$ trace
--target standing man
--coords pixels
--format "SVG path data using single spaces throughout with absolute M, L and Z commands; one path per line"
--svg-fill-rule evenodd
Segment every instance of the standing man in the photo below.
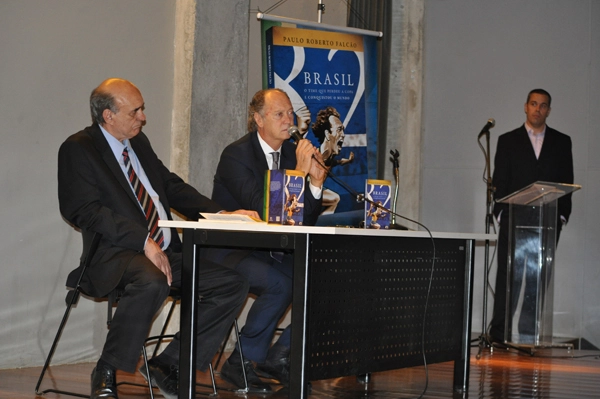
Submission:
M 134 373 L 143 345 L 154 317 L 168 295 L 170 286 L 181 286 L 181 243 L 175 230 L 158 227 L 158 219 L 171 219 L 170 208 L 196 221 L 200 212 L 220 212 L 223 208 L 197 191 L 165 167 L 153 150 L 147 137 L 141 130 L 146 121 L 143 98 L 139 90 L 129 81 L 113 78 L 102 82 L 91 94 L 90 105 L 93 124 L 68 138 L 60 147 L 58 163 L 58 187 L 60 210 L 63 217 L 82 232 L 85 255 L 95 233 L 102 233 L 102 239 L 81 284 L 86 293 L 95 297 L 105 296 L 116 288 L 123 291 L 100 358 L 91 375 L 91 398 L 117 398 L 116 369 Z M 206 368 L 239 311 L 247 295 L 248 285 L 244 278 L 233 270 L 205 261 L 199 271 L 199 294 L 203 297 L 198 306 L 198 336 L 197 369 Z M 149 362 L 151 382 L 169 399 L 177 398 L 179 339 L 179 333 L 165 350 Z M 74 286 L 73 281 L 81 273 L 78 268 L 69 275 L 67 285 Z M 258 216 L 255 211 L 235 211 L 252 216 Z
M 326 175 L 321 154 L 308 140 L 303 139 L 294 147 L 287 129 L 294 123 L 294 112 L 288 96 L 283 90 L 269 89 L 256 92 L 249 106 L 248 117 L 248 134 L 226 147 L 221 156 L 214 180 L 213 199 L 229 210 L 241 207 L 254 210 L 263 216 L 264 189 L 264 172 L 269 169 L 292 169 L 306 172 L 309 190 L 305 190 L 304 225 L 314 225 L 321 209 L 322 186 Z M 245 369 L 249 384 L 254 391 L 270 392 L 272 388 L 259 379 L 254 370 L 254 364 L 263 375 L 279 380 L 283 384 L 288 384 L 289 378 L 290 326 L 285 329 L 275 344 L 269 349 L 277 324 L 291 303 L 292 291 L 293 260 L 292 255 L 258 251 L 238 251 L 221 253 L 235 269 L 249 280 L 251 293 L 257 296 L 248 316 L 240 337 L 245 363 L 241 364 L 236 350 L 223 365 L 220 375 L 227 381 L 239 387 L 243 386 L 243 367 Z
M 573 173 L 572 146 L 570 137 L 546 125 L 546 120 L 551 110 L 551 95 L 543 89 L 534 89 L 529 93 L 524 107 L 526 122 L 520 127 L 499 137 L 496 150 L 493 180 L 495 190 L 494 199 L 498 200 L 537 181 L 543 181 L 572 184 L 574 180 Z M 498 266 L 495 291 L 494 310 L 490 332 L 492 340 L 504 343 L 506 303 L 509 221 L 507 204 L 495 203 L 494 213 L 500 224 L 498 247 Z M 563 224 L 567 224 L 571 211 L 571 194 L 558 199 L 557 224 L 557 241 Z

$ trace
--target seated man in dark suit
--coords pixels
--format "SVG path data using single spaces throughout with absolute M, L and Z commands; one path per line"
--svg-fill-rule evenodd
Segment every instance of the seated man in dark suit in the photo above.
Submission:
M 212 199 L 223 205 L 228 210 L 241 207 L 255 210 L 263 217 L 264 187 L 264 172 L 269 169 L 291 169 L 303 171 L 307 176 L 303 224 L 314 225 L 321 210 L 322 185 L 326 175 L 321 154 L 308 140 L 303 139 L 295 146 L 290 140 L 288 129 L 294 122 L 294 111 L 286 93 L 278 89 L 270 89 L 257 92 L 250 103 L 248 115 L 248 133 L 240 139 L 226 147 L 222 154 L 215 176 Z M 234 352 L 223 366 L 221 376 L 238 387 L 243 385 L 242 367 L 245 368 L 250 384 L 254 390 L 268 392 L 272 389 L 257 377 L 252 362 L 256 363 L 258 371 L 287 385 L 289 377 L 290 327 L 286 328 L 273 346 L 269 348 L 278 322 L 291 303 L 293 262 L 291 254 L 279 254 L 259 250 L 251 252 L 237 251 L 221 254 L 235 270 L 247 277 L 250 283 L 250 292 L 258 297 L 251 308 L 240 338 L 246 365 L 241 365 L 238 354 Z
M 141 130 L 146 120 L 142 95 L 132 83 L 121 79 L 107 79 L 91 93 L 90 104 L 93 124 L 68 138 L 60 147 L 58 165 L 58 187 L 60 210 L 63 217 L 82 232 L 85 253 L 95 232 L 102 233 L 102 239 L 81 284 L 87 294 L 97 297 L 105 296 L 116 288 L 123 291 L 100 358 L 92 373 L 91 398 L 117 398 L 116 369 L 134 372 L 144 342 L 155 315 L 168 295 L 170 286 L 179 286 L 181 282 L 181 244 L 176 230 L 158 227 L 158 219 L 171 219 L 170 208 L 196 221 L 200 212 L 218 212 L 224 210 L 221 206 L 201 194 L 164 166 L 153 150 L 147 137 Z M 205 260 L 199 272 L 199 290 L 202 300 L 198 305 L 198 347 L 196 368 L 203 370 L 208 365 L 239 311 L 247 295 L 248 284 L 244 277 L 232 270 Z M 167 399 L 177 399 L 179 342 L 178 335 L 160 355 L 150 361 L 150 378 Z M 250 216 L 259 216 L 253 211 L 235 211 Z

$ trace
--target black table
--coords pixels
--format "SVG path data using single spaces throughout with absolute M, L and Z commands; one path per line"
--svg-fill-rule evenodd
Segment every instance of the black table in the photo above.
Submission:
M 195 397 L 196 310 L 197 266 L 198 250 L 204 246 L 234 246 L 240 248 L 264 248 L 293 252 L 294 266 L 292 313 L 292 339 L 290 373 L 290 398 L 307 398 L 307 381 L 423 365 L 423 346 L 428 364 L 449 361 L 455 361 L 453 391 L 464 394 L 468 389 L 474 255 L 475 240 L 495 240 L 495 236 L 482 234 L 446 233 L 432 233 L 408 231 L 385 231 L 322 227 L 295 227 L 251 223 L 227 223 L 202 220 L 198 222 L 160 221 L 161 227 L 175 227 L 183 230 L 183 252 L 181 322 L 180 399 Z

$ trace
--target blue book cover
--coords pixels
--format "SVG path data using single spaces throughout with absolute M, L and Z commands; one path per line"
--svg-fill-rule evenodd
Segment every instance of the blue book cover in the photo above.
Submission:
M 383 180 L 367 179 L 365 187 L 365 198 L 370 201 L 365 201 L 365 228 L 372 229 L 389 229 L 391 218 L 390 212 L 388 210 L 390 209 L 392 188 L 390 180 Z
M 376 173 L 377 121 L 376 53 L 373 38 L 355 34 L 277 26 L 263 27 L 266 86 L 279 88 L 285 91 L 290 98 L 296 115 L 296 123 L 303 137 L 310 140 L 320 151 L 326 164 L 332 168 L 332 172 L 358 193 L 362 190 L 368 176 Z M 323 193 L 323 214 L 341 213 L 361 209 L 354 196 L 336 182 L 327 178 Z
M 304 173 L 296 170 L 280 170 L 267 170 L 265 174 L 265 203 L 264 213 L 266 221 L 269 223 L 303 226 L 305 177 Z

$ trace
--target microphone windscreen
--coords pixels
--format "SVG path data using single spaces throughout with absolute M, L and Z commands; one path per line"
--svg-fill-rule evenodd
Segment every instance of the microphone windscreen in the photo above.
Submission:
M 301 139 L 302 141 L 302 136 L 297 126 L 293 125 L 288 128 L 288 133 L 291 137 L 296 143 L 297 144 Z

